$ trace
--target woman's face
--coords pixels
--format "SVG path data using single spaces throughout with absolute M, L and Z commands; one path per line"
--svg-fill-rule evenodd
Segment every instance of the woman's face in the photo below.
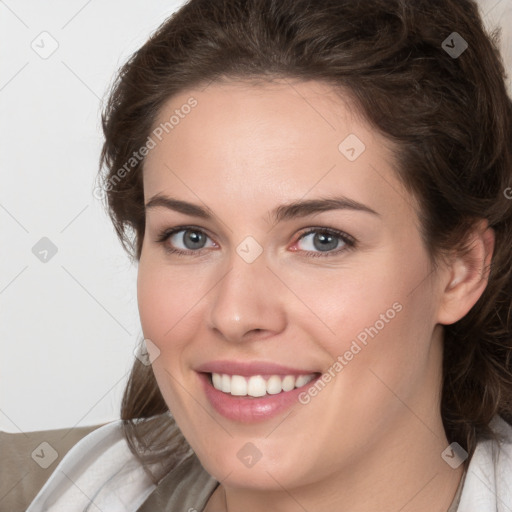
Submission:
M 395 176 L 390 145 L 325 84 L 316 82 L 282 83 L 260 86 L 237 83 L 217 83 L 172 97 L 158 117 L 144 168 L 144 198 L 146 206 L 146 228 L 138 274 L 138 302 L 144 338 L 151 340 L 149 351 L 158 354 L 152 365 L 159 387 L 178 424 L 208 473 L 234 487 L 278 489 L 321 481 L 354 470 L 371 460 L 390 461 L 406 458 L 412 444 L 432 439 L 442 430 L 438 403 L 441 361 L 441 329 L 437 321 L 446 274 L 433 271 L 420 235 L 415 201 Z M 177 230 L 161 242 L 161 233 Z M 439 454 L 446 445 L 439 437 Z

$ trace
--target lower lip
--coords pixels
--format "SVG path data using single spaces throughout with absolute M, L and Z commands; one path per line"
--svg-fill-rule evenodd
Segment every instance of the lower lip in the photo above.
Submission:
M 274 417 L 285 411 L 298 402 L 298 397 L 300 393 L 314 384 L 320 375 L 303 386 L 287 392 L 283 392 L 273 395 L 268 395 L 258 398 L 246 396 L 245 397 L 235 396 L 218 390 L 211 384 L 209 374 L 205 373 L 198 373 L 200 379 L 207 397 L 214 409 L 223 416 L 233 421 L 244 423 L 254 423 L 264 421 Z

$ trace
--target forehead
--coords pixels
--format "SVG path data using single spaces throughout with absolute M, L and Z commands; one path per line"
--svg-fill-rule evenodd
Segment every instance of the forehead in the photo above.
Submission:
M 372 200 L 384 204 L 395 196 L 406 194 L 395 175 L 390 142 L 368 125 L 348 97 L 322 82 L 302 82 L 283 80 L 276 83 L 251 84 L 246 82 L 213 83 L 202 89 L 190 89 L 170 98 L 161 110 L 153 126 L 153 133 L 158 130 L 161 140 L 153 136 L 156 144 L 147 156 L 144 165 L 144 186 L 145 200 L 157 193 L 167 191 L 194 199 L 204 197 L 221 205 L 226 197 L 237 198 L 242 203 L 262 203 L 282 202 L 312 193 L 327 195 L 334 189 L 362 202 Z
M 295 82 L 280 80 L 272 83 L 229 82 L 225 83 L 213 83 L 202 89 L 184 91 L 168 100 L 160 111 L 152 129 L 162 131 L 162 142 L 147 160 L 170 153 L 181 159 L 203 156 L 197 153 L 201 148 L 208 149 L 211 156 L 224 157 L 219 159 L 226 160 L 236 152 L 239 159 L 245 155 L 252 160 L 255 167 L 259 157 L 287 157 L 292 147 L 295 154 L 306 154 L 314 147 L 322 146 L 324 151 L 330 147 L 337 151 L 337 141 L 358 114 L 350 105 L 348 98 L 338 94 L 326 84 L 319 82 Z M 371 134 L 366 126 L 357 126 L 361 138 L 369 140 Z M 188 108 L 189 103 L 195 103 L 194 107 Z

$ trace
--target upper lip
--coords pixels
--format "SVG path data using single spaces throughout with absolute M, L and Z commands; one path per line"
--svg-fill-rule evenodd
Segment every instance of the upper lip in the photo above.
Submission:
M 214 373 L 245 376 L 262 375 L 307 375 L 319 372 L 312 370 L 294 368 L 270 362 L 259 361 L 243 362 L 220 360 L 205 363 L 195 368 L 196 372 Z

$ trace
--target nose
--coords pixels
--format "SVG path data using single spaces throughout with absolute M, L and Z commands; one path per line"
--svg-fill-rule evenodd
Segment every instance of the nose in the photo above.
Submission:
M 286 326 L 286 314 L 283 299 L 285 295 L 282 289 L 282 285 L 273 273 L 268 267 L 264 254 L 251 263 L 244 261 L 238 254 L 234 253 L 231 259 L 231 268 L 212 291 L 209 316 L 209 327 L 218 335 L 230 342 L 239 342 L 270 337 L 283 331 Z

